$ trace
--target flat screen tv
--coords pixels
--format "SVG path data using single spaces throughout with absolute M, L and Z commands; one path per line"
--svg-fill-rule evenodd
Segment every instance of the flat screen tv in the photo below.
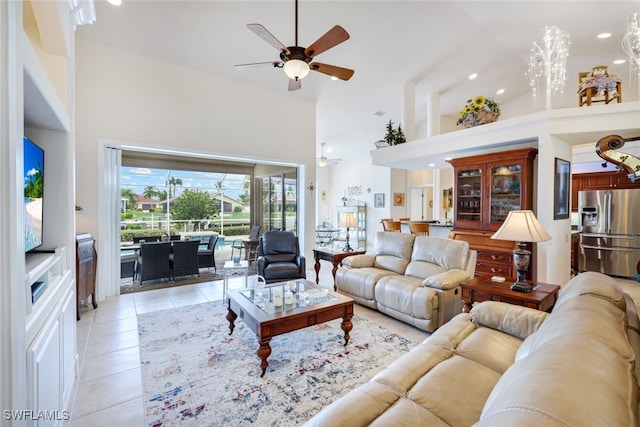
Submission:
M 23 138 L 24 154 L 24 207 L 25 211 L 24 236 L 24 246 L 25 252 L 29 252 L 42 245 L 43 241 L 43 205 L 44 183 L 44 150 L 31 141 L 26 137 Z

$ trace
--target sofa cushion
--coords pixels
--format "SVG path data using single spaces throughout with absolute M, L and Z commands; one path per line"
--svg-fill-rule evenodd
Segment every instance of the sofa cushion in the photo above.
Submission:
M 385 269 L 400 274 L 404 274 L 406 267 L 410 260 L 412 250 L 415 236 L 410 234 L 390 232 L 377 232 L 373 252 L 376 258 L 374 266 L 380 269 Z
M 479 325 L 498 330 L 524 340 L 531 334 L 539 329 L 540 325 L 547 319 L 548 313 L 533 309 L 495 301 L 486 301 L 475 305 L 470 312 L 472 321 Z
M 360 303 L 375 309 L 377 306 L 375 299 L 375 287 L 377 282 L 383 277 L 390 275 L 398 275 L 392 271 L 373 267 L 357 268 L 348 268 L 340 267 L 336 272 L 336 283 L 339 291 L 350 296 Z
M 627 322 L 625 314 L 609 301 L 593 294 L 586 294 L 566 300 L 560 307 L 555 307 L 553 311 L 535 333 L 528 337 L 518 351 L 517 361 L 535 352 L 540 351 L 544 344 L 562 337 L 575 335 L 586 336 L 598 340 L 614 351 L 625 360 L 631 361 L 635 358 L 633 350 L 629 343 L 627 335 Z
M 445 270 L 460 269 L 465 269 L 466 261 L 468 257 L 469 247 L 468 243 L 465 241 L 442 238 L 438 238 L 427 236 L 416 236 L 411 255 L 411 261 L 417 261 L 435 264 L 441 267 Z M 428 276 L 421 276 L 424 278 Z
M 620 309 L 624 311 L 626 307 L 623 290 L 617 282 L 612 278 L 603 274 L 595 272 L 585 272 L 577 275 L 564 285 L 559 293 L 559 297 L 555 305 L 556 308 L 560 306 L 569 300 L 577 296 L 590 294 L 610 301 Z
M 452 269 L 454 270 L 445 271 L 426 278 L 422 283 L 423 285 L 440 289 L 447 290 L 452 289 L 460 284 L 461 282 L 470 278 L 469 272 L 465 270 L 457 269 Z
M 635 412 L 638 407 L 638 385 L 633 374 L 633 364 L 620 357 L 616 351 L 596 337 L 582 333 L 573 335 L 569 334 L 551 340 L 540 346 L 540 350 L 517 362 L 507 370 L 496 385 L 486 403 L 477 427 L 566 426 L 638 426 Z
M 375 286 L 375 298 L 378 304 L 419 319 L 430 319 L 434 311 L 438 309 L 438 297 L 435 291 L 422 286 L 421 280 L 405 276 L 395 275 L 382 277 Z

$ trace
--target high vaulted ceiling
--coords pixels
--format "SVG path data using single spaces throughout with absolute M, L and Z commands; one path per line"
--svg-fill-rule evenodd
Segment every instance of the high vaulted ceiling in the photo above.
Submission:
M 334 81 L 324 74 L 311 72 L 302 82 L 302 89 L 287 95 L 317 101 L 317 142 L 330 141 L 358 133 L 371 144 L 383 135 L 387 120 L 402 121 L 403 87 L 415 85 L 415 110 L 417 126 L 422 126 L 426 116 L 426 99 L 432 92 L 440 95 L 440 114 L 455 117 L 468 98 L 483 94 L 503 104 L 527 94 L 530 89 L 526 74 L 532 42 L 541 43 L 544 26 L 556 26 L 568 32 L 571 40 L 567 84 L 563 101 L 568 106 L 577 106 L 577 73 L 605 63 L 625 80 L 631 79 L 629 61 L 621 47 L 621 38 L 634 12 L 640 13 L 639 1 L 391 1 L 299 0 L 299 45 L 308 46 L 337 23 L 349 32 L 351 39 L 318 56 L 319 62 L 355 69 L 350 81 Z M 239 70 L 233 64 L 278 60 L 278 51 L 246 28 L 247 23 L 261 23 L 286 46 L 294 45 L 294 0 L 244 1 L 154 1 L 124 0 L 119 8 L 100 0 L 96 4 L 97 23 L 78 28 L 78 37 L 182 66 L 213 74 L 265 89 L 287 94 L 287 78 L 282 70 L 269 66 Z M 597 39 L 601 32 L 613 33 L 609 39 Z M 613 65 L 613 60 L 626 58 L 626 64 Z M 468 80 L 470 73 L 479 73 L 476 80 Z M 502 95 L 495 95 L 498 89 L 506 90 Z

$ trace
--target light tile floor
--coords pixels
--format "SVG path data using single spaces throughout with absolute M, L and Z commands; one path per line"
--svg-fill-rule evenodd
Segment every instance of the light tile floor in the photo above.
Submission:
M 137 314 L 161 310 L 222 299 L 223 281 L 210 282 L 122 295 L 108 298 L 100 303 L 96 311 L 90 305 L 81 307 L 81 320 L 77 322 L 77 344 L 80 372 L 75 391 L 70 420 L 65 426 L 83 427 L 120 426 L 129 427 L 144 426 L 144 422 L 137 325 Z M 402 335 L 419 342 L 428 337 L 427 333 L 357 304 L 354 312 L 377 322 Z M 320 273 L 320 286 L 330 287 L 333 283 L 330 264 L 323 264 Z M 239 288 L 244 285 L 244 278 L 234 278 L 229 281 L 230 289 Z M 309 271 L 306 276 L 311 280 L 315 280 L 315 271 Z

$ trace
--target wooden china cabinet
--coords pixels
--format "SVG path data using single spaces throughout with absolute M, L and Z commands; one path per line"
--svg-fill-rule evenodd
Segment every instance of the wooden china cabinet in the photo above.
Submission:
M 519 149 L 449 160 L 454 169 L 454 226 L 450 238 L 468 241 L 471 249 L 478 251 L 478 259 L 476 267 L 476 275 L 486 274 L 515 277 L 512 255 L 512 251 L 516 246 L 515 242 L 508 242 L 490 239 L 491 235 L 499 228 L 509 212 L 513 210 L 532 209 L 533 199 L 533 163 L 538 151 L 535 147 Z

